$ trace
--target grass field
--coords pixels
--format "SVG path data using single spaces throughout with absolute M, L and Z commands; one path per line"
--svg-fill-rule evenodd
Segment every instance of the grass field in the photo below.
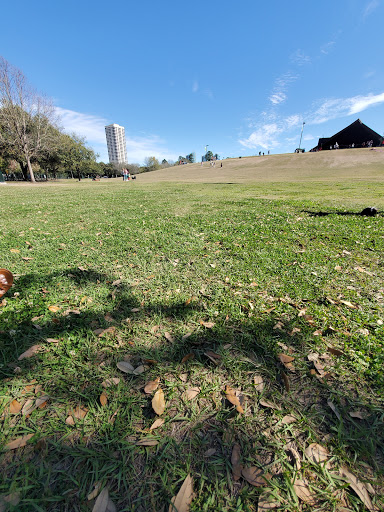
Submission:
M 193 478 L 193 497 L 189 506 L 188 489 L 172 509 L 182 511 L 340 511 L 383 510 L 384 430 L 383 420 L 384 356 L 383 214 L 368 219 L 355 214 L 368 205 L 384 209 L 382 169 L 376 153 L 361 179 L 351 180 L 351 162 L 331 180 L 329 165 L 319 161 L 301 182 L 295 169 L 282 180 L 280 165 L 268 180 L 256 175 L 254 159 L 249 160 L 248 177 L 236 183 L 227 176 L 196 177 L 200 166 L 186 166 L 167 184 L 165 170 L 138 177 L 135 183 L 112 180 L 52 183 L 39 185 L 10 184 L 0 187 L 1 266 L 12 271 L 17 279 L 0 304 L 0 511 L 103 511 L 168 512 L 172 497 L 177 495 L 188 475 Z M 240 163 L 227 160 L 217 173 Z M 190 172 L 195 171 L 195 182 L 190 184 Z

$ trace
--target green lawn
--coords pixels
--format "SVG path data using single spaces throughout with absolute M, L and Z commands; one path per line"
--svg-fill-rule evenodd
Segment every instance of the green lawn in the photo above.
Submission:
M 355 214 L 366 206 L 384 207 L 382 182 L 212 184 L 146 183 L 117 180 L 87 181 L 30 186 L 13 184 L 1 186 L 0 266 L 13 271 L 16 282 L 0 303 L 0 445 L 0 511 L 113 511 L 96 502 L 97 493 L 106 488 L 118 512 L 166 512 L 188 474 L 194 479 L 191 512 L 226 511 L 247 512 L 263 510 L 261 496 L 272 496 L 279 511 L 383 510 L 384 285 L 383 281 L 384 215 L 368 219 Z M 159 377 L 165 401 L 162 426 L 149 430 L 158 417 L 151 404 L 155 391 L 146 394 L 143 386 Z M 316 442 L 327 450 L 326 461 L 318 465 L 305 449 Z M 259 468 L 265 479 L 255 486 L 249 483 L 249 468 Z M 8 443 L 30 434 L 26 446 L 7 450 Z M 116 364 L 123 361 L 138 369 L 137 374 L 123 373 Z M 361 480 L 351 486 L 343 466 Z M 102 383 L 111 378 L 120 379 L 105 389 Z M 17 359 L 33 346 L 35 355 Z M 143 439 L 153 441 L 152 446 L 136 444 Z M 239 463 L 231 454 L 239 450 Z

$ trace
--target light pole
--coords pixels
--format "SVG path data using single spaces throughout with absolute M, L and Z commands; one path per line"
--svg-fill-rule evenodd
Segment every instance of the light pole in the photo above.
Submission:
M 205 146 L 205 153 L 204 158 L 207 153 L 207 149 L 209 146 L 207 143 Z
M 301 148 L 301 144 L 303 132 L 304 128 L 305 122 L 303 122 L 301 132 L 299 147 L 300 150 Z

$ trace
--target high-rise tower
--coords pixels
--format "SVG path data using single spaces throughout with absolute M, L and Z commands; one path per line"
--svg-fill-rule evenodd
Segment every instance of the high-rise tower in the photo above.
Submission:
M 125 133 L 125 128 L 117 124 L 110 124 L 112 125 L 105 126 L 105 130 L 108 150 L 109 162 L 112 163 L 128 163 L 127 155 Z

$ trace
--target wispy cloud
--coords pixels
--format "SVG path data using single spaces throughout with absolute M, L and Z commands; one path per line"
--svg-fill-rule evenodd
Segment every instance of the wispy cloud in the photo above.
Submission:
M 194 80 L 192 87 L 192 92 L 194 93 L 198 92 L 199 88 L 199 84 L 197 80 Z
M 289 86 L 291 84 L 297 80 L 298 76 L 297 74 L 290 71 L 288 71 L 276 79 L 271 95 L 269 97 L 270 102 L 274 105 L 277 105 L 284 102 L 288 98 L 286 93 Z
M 365 18 L 369 16 L 371 14 L 379 7 L 380 3 L 380 1 L 378 0 L 371 0 L 365 7 L 363 13 L 363 18 Z
M 258 125 L 255 125 L 252 133 L 245 139 L 240 139 L 239 142 L 242 146 L 252 149 L 258 148 L 267 149 L 276 149 L 280 144 L 279 137 L 288 131 L 300 125 L 302 121 L 300 115 L 291 115 L 291 116 L 279 119 L 277 117 L 275 122 L 269 123 L 262 122 Z
M 300 66 L 303 66 L 308 64 L 311 63 L 311 58 L 302 51 L 304 50 L 298 49 L 293 53 L 290 57 L 291 62 Z
M 56 107 L 56 111 L 60 118 L 60 123 L 66 132 L 70 133 L 74 132 L 79 135 L 85 137 L 89 145 L 99 154 L 102 161 L 108 161 L 108 157 L 105 133 L 105 126 L 111 123 L 107 119 L 93 115 Z M 142 163 L 145 157 L 154 156 L 160 160 L 165 159 L 171 159 L 175 160 L 178 157 L 166 147 L 166 141 L 156 135 L 134 137 L 126 136 L 128 161 Z
M 326 43 L 321 46 L 320 51 L 321 53 L 326 55 L 330 53 L 333 49 L 336 43 L 337 42 L 333 40 Z
M 318 124 L 340 117 L 356 114 L 365 110 L 370 107 L 384 103 L 384 92 L 376 95 L 370 94 L 363 96 L 362 95 L 349 98 L 329 99 L 323 100 L 322 104 L 309 116 L 310 120 L 313 124 Z

